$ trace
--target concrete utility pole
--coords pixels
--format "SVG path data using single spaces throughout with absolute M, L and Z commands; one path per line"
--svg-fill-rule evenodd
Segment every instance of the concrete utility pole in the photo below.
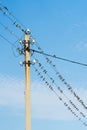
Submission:
M 26 123 L 25 128 L 26 126 L 25 130 L 31 130 L 31 98 L 30 94 L 31 90 L 30 89 L 30 35 L 29 34 L 25 34 L 24 50 L 25 54 L 25 115 Z

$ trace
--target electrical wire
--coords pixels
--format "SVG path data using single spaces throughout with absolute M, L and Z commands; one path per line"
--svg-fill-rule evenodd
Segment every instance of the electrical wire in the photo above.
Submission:
M 52 81 L 52 84 L 54 84 L 58 91 L 67 99 L 67 101 L 69 102 L 71 106 L 73 106 L 75 110 L 77 110 L 82 117 L 87 119 L 87 117 L 85 116 L 85 114 L 83 114 L 83 112 L 80 111 L 79 108 L 72 102 L 73 101 L 67 97 L 63 90 L 62 90 L 62 88 L 57 85 L 55 82 L 55 80 L 48 74 L 48 72 L 43 65 L 39 61 L 37 58 L 36 61 L 38 61 L 38 62 L 37 62 L 33 65 L 38 64 L 38 66 L 42 70 L 43 73 L 48 76 L 47 76 Z M 43 76 L 40 77 L 43 78 Z M 35 57 L 34 57 L 35 58 Z M 39 74 L 40 75 L 40 74 Z M 46 79 L 46 78 L 45 78 Z M 43 79 L 44 80 L 44 79 Z M 58 86 L 58 87 L 57 86 Z
M 56 73 L 57 76 L 62 83 L 66 86 L 70 93 L 71 92 L 73 95 L 77 100 L 78 102 L 79 100 L 79 102 L 83 107 L 84 108 L 87 110 L 87 107 L 83 101 L 78 95 L 77 93 L 76 95 L 76 93 L 73 89 L 72 87 L 60 73 L 57 69 L 56 67 L 57 66 L 53 64 L 52 60 L 51 60 L 46 56 L 49 56 L 49 54 L 43 56 L 45 57 L 45 58 L 47 62 L 47 64 L 48 62 Z M 42 56 L 44 52 L 38 44 L 39 43 L 36 44 L 35 45 L 38 49 L 39 51 L 36 50 L 37 53 L 40 52 L 39 54 L 42 54 Z M 31 49 L 33 53 L 34 53 L 34 49 Z M 33 44 L 31 44 L 33 45 L 35 44 Z M 53 56 L 53 55 L 52 54 L 52 56 Z M 83 64 L 83 63 L 82 62 L 82 64 Z M 81 64 L 80 63 L 80 65 L 81 65 Z
M 0 3 L 0 4 L 3 8 L 5 10 L 9 13 L 9 15 L 13 17 L 14 19 L 15 20 L 19 22 L 25 29 L 26 27 L 18 18 L 14 16 L 12 12 L 9 11 L 8 7 L 3 5 Z
M 56 75 L 58 78 L 67 88 L 79 102 L 87 111 L 87 107 L 83 101 L 80 97 L 80 95 L 79 97 L 77 93 L 76 95 L 76 93 L 73 89 L 72 87 L 61 74 L 58 70 L 57 72 L 56 65 L 52 64 L 52 61 L 48 58 L 46 56 L 47 64 L 48 62 L 56 73 Z
M 17 37 L 17 33 L 16 35 L 15 32 L 11 30 L 10 29 L 8 26 L 6 26 L 0 22 L 0 25 L 12 35 L 16 37 L 14 38 L 20 39 L 18 35 Z
M 58 56 L 49 54 L 42 51 L 35 50 L 33 49 L 29 49 L 32 51 L 46 56 L 54 58 L 65 61 L 69 62 L 80 65 L 85 66 L 87 67 L 87 64 L 86 64 L 79 62 L 67 59 L 59 57 Z
M 15 45 L 6 38 L 1 34 L 0 33 L 0 37 L 10 44 L 11 45 L 15 47 L 17 47 Z
M 35 50 L 31 49 L 32 51 L 37 53 L 42 54 L 46 56 L 52 57 L 58 59 L 62 60 L 73 63 L 85 66 L 87 66 L 87 64 L 85 64 L 71 60 L 70 60 L 56 56 L 57 55 L 52 55 L 45 53 L 41 51 L 42 52 Z M 19 28 L 24 32 L 25 32 L 24 29 L 21 29 L 21 26 L 15 22 L 8 16 L 6 14 L 6 12 L 3 12 L 5 16 L 6 15 L 8 17 L 11 22 L 14 22 L 14 25 L 18 28 Z M 0 38 L 1 37 L 12 45 L 13 45 L 13 44 L 0 34 Z M 13 16 L 14 19 L 15 17 L 10 13 L 9 11 L 9 15 Z M 4 7 L 4 9 L 8 10 L 7 7 Z M 11 31 L 11 33 L 12 33 L 12 32 Z
M 65 102 L 61 97 L 61 96 L 58 95 L 55 90 L 54 87 L 51 86 L 48 82 L 49 81 L 46 81 L 43 75 L 40 73 L 42 72 L 39 72 L 37 68 L 33 66 L 33 67 L 35 71 L 36 73 L 37 71 L 37 75 L 41 78 L 42 77 L 44 78 L 44 80 L 43 80 L 46 85 L 45 87 L 48 87 L 52 92 L 53 90 L 53 93 L 57 96 L 58 100 L 59 102 L 59 100 L 63 103 L 66 108 L 67 106 L 67 108 L 79 121 L 83 123 L 83 125 L 87 126 L 87 123 L 82 120 L 83 119 L 79 117 L 78 114 L 74 113 L 76 112 L 72 110 L 72 108 L 68 105 L 69 104 Z
M 14 57 L 17 57 L 15 58 L 20 57 L 18 56 L 24 54 L 22 49 L 22 52 L 20 48 L 19 50 L 19 47 L 16 45 L 14 44 L 18 42 L 18 39 L 17 41 L 13 43 L 11 42 L 1 34 L 0 33 L 0 37 L 10 44 L 12 48 L 12 50 Z M 19 54 L 17 56 L 15 53 L 13 49 L 14 47 Z M 21 43 L 20 45 L 22 46 Z
M 16 21 L 14 21 L 14 20 L 20 21 L 9 10 L 8 7 L 2 5 L 1 3 L 0 4 L 2 7 L 0 7 L 0 9 L 4 13 L 4 15 L 6 15 L 9 19 L 17 28 L 21 29 L 24 32 L 25 32 L 24 29 L 21 29 L 21 27 L 20 24 L 17 24 Z M 43 52 L 42 51 L 40 52 L 40 51 L 34 50 L 32 49 L 32 51 L 36 52 L 36 53 L 42 54 L 54 58 L 65 61 L 70 62 L 75 64 L 82 65 L 82 66 L 86 66 L 87 67 L 87 64 L 81 63 L 81 62 L 73 61 L 73 60 L 69 60 L 70 59 L 62 58 L 55 55 L 50 55 L 50 54 Z M 3 9 L 9 13 L 10 16 L 12 16 L 14 18 L 14 20 L 10 18 L 9 16 L 7 16 L 6 12 L 3 11 Z M 22 23 L 21 24 L 23 26 L 25 27 Z M 3 8 L 2 7 L 3 7 Z M 12 33 L 12 32 L 11 32 Z
M 15 20 L 14 20 L 13 16 L 11 19 L 12 14 L 11 16 L 10 12 L 8 16 L 8 12 L 7 14 L 8 10 L 8 9 L 4 11 L 5 8 L 0 7 L 0 10 L 4 15 L 5 16 L 11 21 L 14 26 L 15 24 L 15 27 L 22 31 L 22 32 L 26 34 L 27 33 L 25 29 Z M 6 6 L 6 8 L 7 8 L 7 7 Z M 7 12 L 6 13 L 6 11 L 7 11 Z

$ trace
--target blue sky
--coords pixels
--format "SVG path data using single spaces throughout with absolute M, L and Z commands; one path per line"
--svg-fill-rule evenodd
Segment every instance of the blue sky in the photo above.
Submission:
M 1 0 L 0 3 L 8 7 L 8 8 L 18 20 L 16 20 L 22 23 L 31 30 L 32 35 L 35 39 L 37 43 L 45 52 L 51 54 L 55 54 L 60 57 L 62 57 L 84 63 L 87 63 L 87 56 L 86 58 L 87 52 L 87 0 L 72 0 L 74 1 L 66 0 L 43 0 L 45 1 L 37 0 L 22 0 L 15 1 L 7 0 Z M 5 130 L 12 130 L 10 129 L 17 130 L 25 130 L 24 99 L 24 67 L 20 67 L 19 62 L 24 60 L 23 55 L 19 56 L 15 48 L 12 46 L 2 38 L 0 36 L 0 129 Z M 87 128 L 81 122 L 77 120 L 77 118 L 72 115 L 58 99 L 56 95 L 47 88 L 44 84 L 39 78 L 31 65 L 31 95 L 32 117 L 32 130 L 59 130 L 57 129 L 64 130 L 86 130 Z M 87 98 L 87 82 L 86 78 L 87 72 L 87 68 L 83 66 L 77 65 L 54 59 L 51 59 L 56 66 L 58 70 L 71 85 L 78 95 L 83 99 L 86 104 Z M 75 99 L 63 84 L 56 78 L 55 73 L 52 69 L 46 62 L 42 55 L 34 54 L 34 57 L 31 57 L 31 61 L 35 58 L 39 59 L 41 63 L 45 66 L 50 75 L 54 78 L 57 85 L 62 87 L 68 98 L 71 98 L 74 103 L 79 107 L 80 111 L 83 111 L 87 117 L 86 111 Z M 24 39 L 23 33 L 15 27 L 7 17 L 3 15 L 0 10 L 0 23 L 2 23 L 11 30 L 15 32 L 18 37 Z M 5 29 L 0 25 L 0 33 L 7 39 L 15 45 L 19 47 L 19 43 L 14 42 L 18 39 L 13 36 Z M 65 97 L 61 95 L 65 102 L 67 100 Z M 38 49 L 34 45 L 30 47 L 32 48 Z M 87 122 L 87 118 L 83 121 Z

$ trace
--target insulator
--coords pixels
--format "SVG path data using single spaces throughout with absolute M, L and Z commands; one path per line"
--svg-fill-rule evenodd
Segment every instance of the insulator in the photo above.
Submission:
M 21 50 L 19 50 L 19 54 L 22 55 L 23 53 L 23 51 Z
M 29 34 L 30 36 L 31 32 L 29 28 L 25 30 L 25 34 Z
M 20 63 L 20 66 L 22 66 L 24 65 L 24 62 L 20 61 L 19 65 Z
M 24 42 L 21 40 L 19 40 L 19 43 L 22 44 Z
M 35 40 L 35 39 L 31 39 L 33 40 L 31 41 L 33 45 L 36 41 Z

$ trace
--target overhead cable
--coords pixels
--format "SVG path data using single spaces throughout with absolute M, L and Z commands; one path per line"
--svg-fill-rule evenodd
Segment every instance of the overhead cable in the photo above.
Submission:
M 4 15 L 5 16 L 11 21 L 13 25 L 24 33 L 26 34 L 27 33 L 31 33 L 27 31 L 23 26 L 24 25 L 20 25 L 22 24 L 17 21 L 16 20 L 14 16 L 13 16 L 11 12 L 9 12 L 8 8 L 4 6 L 2 6 L 1 5 L 0 10 Z
M 53 92 L 57 97 L 64 105 L 66 108 L 67 106 L 67 108 L 79 121 L 83 123 L 83 125 L 87 126 L 87 123 L 83 121 L 84 120 L 80 117 L 79 116 L 79 115 L 75 113 L 76 112 L 72 110 L 72 108 L 67 104 L 69 103 L 67 103 L 62 99 L 64 98 L 60 98 L 62 97 L 58 95 L 55 90 L 53 86 L 52 88 L 52 84 L 51 86 L 49 83 L 41 73 L 38 69 L 33 66 L 33 67 L 35 71 L 36 73 L 37 71 L 37 74 L 42 80 L 46 85 L 46 87 L 48 87 L 52 92 L 53 90 Z M 43 79 L 44 79 L 44 80 L 43 81 Z
M 11 30 L 10 29 L 9 27 L 4 25 L 4 24 L 0 22 L 0 25 L 12 35 L 16 37 L 18 39 L 20 38 L 16 35 L 18 34 L 15 34 L 15 32 Z
M 87 105 L 85 105 L 84 101 L 79 97 L 81 96 L 77 96 L 79 95 L 74 91 L 72 87 L 61 74 L 57 69 L 55 63 L 54 65 L 52 60 L 49 60 L 51 59 L 47 57 L 50 55 L 46 54 L 48 55 L 44 55 L 47 62 L 48 63 L 50 64 L 53 69 L 56 73 L 57 76 L 60 80 L 67 88 L 69 91 L 70 92 L 74 95 L 73 96 L 78 100 L 76 101 L 80 101 L 79 102 L 83 107 L 84 108 L 87 110 Z M 38 44 L 35 44 L 39 51 L 36 50 L 37 53 L 41 52 L 39 53 L 41 54 L 42 53 L 43 55 L 44 52 Z M 31 49 L 33 53 L 34 53 L 34 49 Z M 33 44 L 32 43 L 32 45 L 33 45 Z
M 49 54 L 42 51 L 35 50 L 33 49 L 29 49 L 32 51 L 46 56 L 54 58 L 65 61 L 69 62 L 80 65 L 85 66 L 87 67 L 87 64 L 75 61 L 64 58 L 58 57 L 59 56 Z
M 39 61 L 38 59 L 35 60 L 39 62 L 36 62 L 34 65 L 37 63 L 39 68 L 40 68 L 41 71 L 42 69 L 42 73 L 48 76 L 48 77 L 51 81 L 53 85 L 54 84 L 57 89 L 68 101 L 73 108 L 78 111 L 81 116 L 85 118 L 86 118 L 85 114 L 82 113 L 84 112 L 81 112 L 77 106 L 71 101 L 72 100 L 68 98 L 64 92 L 61 87 L 58 86 L 53 78 L 49 75 L 47 70 L 45 68 Z M 43 77 L 44 76 L 39 77 L 42 79 Z M 41 73 L 38 73 L 39 76 Z M 46 78 L 45 77 L 45 79 L 46 79 Z M 43 78 L 43 80 L 44 80 L 44 79 Z
M 1 34 L 0 35 L 1 39 L 2 38 L 11 45 L 15 47 L 17 47 L 15 45 L 6 38 Z

